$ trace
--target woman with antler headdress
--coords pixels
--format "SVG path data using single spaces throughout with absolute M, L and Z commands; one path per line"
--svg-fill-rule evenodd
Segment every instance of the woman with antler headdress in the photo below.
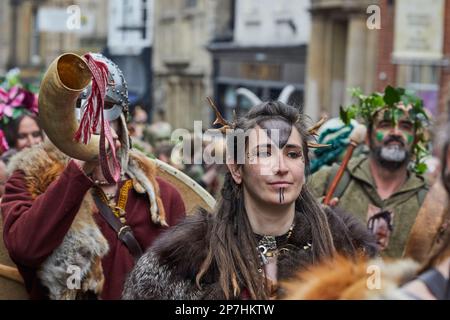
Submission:
M 348 216 L 341 216 L 328 210 L 324 211 L 309 192 L 305 184 L 309 164 L 308 144 L 312 144 L 311 133 L 307 131 L 302 117 L 297 109 L 281 102 L 265 102 L 253 107 L 248 114 L 232 123 L 227 123 L 219 116 L 219 121 L 227 127 L 227 165 L 229 169 L 222 190 L 222 197 L 214 213 L 200 212 L 165 233 L 139 261 L 126 282 L 123 297 L 129 299 L 263 299 L 279 297 L 276 282 L 289 278 L 298 267 L 305 267 L 333 254 L 337 251 L 352 256 L 359 252 L 374 253 L 374 242 L 363 226 Z

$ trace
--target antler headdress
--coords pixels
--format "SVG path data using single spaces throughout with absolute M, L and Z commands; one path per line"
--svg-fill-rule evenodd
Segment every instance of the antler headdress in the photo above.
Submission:
M 219 124 L 223 126 L 218 129 L 223 133 L 228 129 L 234 129 L 236 126 L 236 114 L 234 111 L 234 118 L 233 122 L 229 122 L 223 117 L 214 103 L 210 97 L 207 97 L 207 100 L 213 110 L 214 110 L 216 117 L 215 122 L 214 120 L 213 125 Z M 326 117 L 322 117 L 319 121 L 307 130 L 308 134 L 311 136 L 318 136 L 318 129 L 325 123 L 327 119 Z M 307 144 L 309 148 L 315 148 L 328 147 L 328 144 L 319 144 L 312 141 L 308 141 Z M 297 121 L 301 120 L 299 117 Z

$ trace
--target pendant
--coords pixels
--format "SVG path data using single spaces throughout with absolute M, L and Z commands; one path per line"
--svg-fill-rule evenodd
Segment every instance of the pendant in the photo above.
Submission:
M 259 247 L 258 245 L 258 251 L 259 251 L 262 262 L 264 265 L 268 264 L 269 261 L 268 260 L 265 254 L 266 254 L 268 250 L 267 249 L 264 245 L 260 245 Z
M 277 244 L 275 236 L 265 236 L 258 242 L 259 244 L 257 248 L 259 253 L 260 253 L 261 259 L 264 265 L 268 264 L 269 262 L 268 258 L 269 254 L 269 253 L 273 253 L 277 248 Z

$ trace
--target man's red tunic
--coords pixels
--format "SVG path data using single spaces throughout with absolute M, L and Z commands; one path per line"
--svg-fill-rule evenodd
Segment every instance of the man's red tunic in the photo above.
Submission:
M 15 171 L 6 184 L 1 206 L 4 224 L 4 242 L 12 259 L 17 265 L 32 299 L 43 299 L 47 297 L 46 288 L 41 285 L 37 276 L 37 271 L 42 262 L 61 244 L 73 221 L 79 209 L 84 196 L 93 185 L 92 180 L 85 175 L 72 160 L 58 179 L 51 183 L 44 194 L 40 195 L 33 201 L 30 193 L 26 188 L 24 173 L 20 171 Z M 120 299 L 126 275 L 132 270 L 135 262 L 127 247 L 120 241 L 114 231 L 94 208 L 94 217 L 101 231 L 109 244 L 110 250 L 102 261 L 105 280 L 102 295 L 102 299 Z M 138 194 L 132 187 L 129 192 L 126 208 L 126 219 L 134 234 L 143 249 L 148 248 L 156 237 L 166 229 L 151 222 L 148 199 L 144 194 Z M 175 224 L 185 216 L 185 206 L 179 193 L 170 183 L 156 177 L 160 190 L 160 194 L 166 214 L 166 220 L 170 227 Z

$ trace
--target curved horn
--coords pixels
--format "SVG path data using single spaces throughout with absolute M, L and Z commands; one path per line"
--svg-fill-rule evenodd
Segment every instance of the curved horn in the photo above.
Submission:
M 76 143 L 73 138 L 78 128 L 78 123 L 75 113 L 75 104 L 78 97 L 85 87 L 90 83 L 92 76 L 91 72 L 83 58 L 74 54 L 69 53 L 62 55 L 53 61 L 43 78 L 40 89 L 39 96 L 39 115 L 40 125 L 54 145 L 64 153 L 73 158 L 85 161 L 91 161 L 98 158 L 99 148 L 99 135 L 92 135 L 89 144 Z
M 244 96 L 249 99 L 252 103 L 254 105 L 260 104 L 263 101 L 258 97 L 253 93 L 253 92 L 246 88 L 241 87 L 236 90 L 236 94 Z
M 282 91 L 279 96 L 278 101 L 282 102 L 287 104 L 289 99 L 289 98 L 295 90 L 295 88 L 293 85 L 289 85 L 285 87 L 284 87 Z

